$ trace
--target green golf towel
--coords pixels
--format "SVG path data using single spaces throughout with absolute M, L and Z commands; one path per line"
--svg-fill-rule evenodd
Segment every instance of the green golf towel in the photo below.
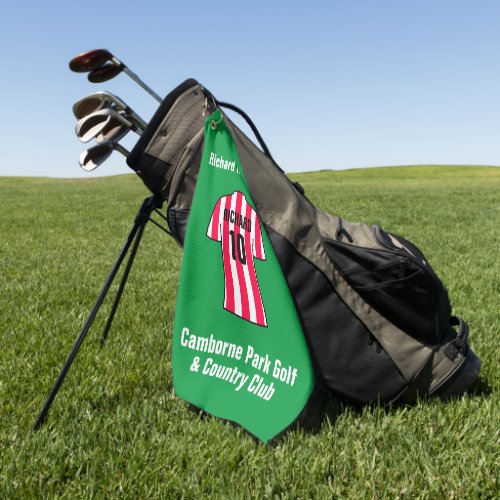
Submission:
M 294 421 L 307 402 L 313 388 L 314 378 L 308 350 L 294 304 L 278 261 L 250 193 L 236 149 L 221 112 L 217 110 L 205 122 L 204 149 L 186 233 L 174 325 L 172 360 L 175 392 L 178 396 L 216 416 L 236 422 L 265 442 L 283 430 Z

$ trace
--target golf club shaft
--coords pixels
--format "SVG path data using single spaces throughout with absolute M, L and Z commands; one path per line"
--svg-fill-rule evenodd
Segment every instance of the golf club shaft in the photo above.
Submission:
M 122 62 L 114 56 L 111 60 L 116 66 L 121 66 L 123 71 L 132 79 L 137 83 L 145 90 L 155 99 L 160 103 L 162 102 L 161 97 L 156 93 L 147 85 L 133 72 Z
M 114 148 L 117 151 L 127 158 L 129 156 L 130 152 L 118 143 L 115 143 Z
M 131 124 L 130 130 L 131 130 L 140 136 L 143 134 L 144 130 L 144 129 L 132 121 Z
M 137 127 L 143 131 L 144 131 L 148 124 L 139 115 L 129 108 L 128 113 L 126 110 L 126 117 L 130 119 Z

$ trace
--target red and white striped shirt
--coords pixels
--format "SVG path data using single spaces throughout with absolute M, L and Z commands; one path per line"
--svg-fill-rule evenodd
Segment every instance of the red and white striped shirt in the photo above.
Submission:
M 212 213 L 207 232 L 207 236 L 213 240 L 221 242 L 225 282 L 224 308 L 242 318 L 260 326 L 267 326 L 267 322 L 254 264 L 254 257 L 260 260 L 266 260 L 263 243 L 260 222 L 255 211 L 247 201 L 243 193 L 236 191 L 232 194 L 221 197 L 217 202 Z

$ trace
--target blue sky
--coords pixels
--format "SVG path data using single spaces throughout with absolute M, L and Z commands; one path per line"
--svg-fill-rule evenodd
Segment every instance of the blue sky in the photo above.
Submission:
M 288 172 L 421 163 L 500 164 L 500 2 L 491 0 L 373 1 L 285 2 L 198 2 L 95 2 L 10 2 L 2 6 L 0 33 L 3 60 L 0 82 L 3 118 L 0 123 L 1 158 L 0 175 L 20 175 L 70 177 L 89 176 L 78 167 L 78 155 L 85 147 L 74 135 L 73 101 L 100 88 L 120 95 L 145 119 L 150 119 L 158 104 L 124 74 L 102 85 L 89 84 L 84 75 L 69 72 L 68 61 L 77 54 L 95 48 L 109 48 L 162 96 L 188 77 L 195 77 L 220 99 L 239 105 L 254 119 L 278 163 Z M 120 154 L 116 153 L 91 176 L 130 172 Z M 123 144 L 131 148 L 138 137 L 130 133 Z

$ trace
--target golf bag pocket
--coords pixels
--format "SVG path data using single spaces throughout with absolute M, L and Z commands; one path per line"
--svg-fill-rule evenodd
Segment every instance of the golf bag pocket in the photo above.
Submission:
M 451 313 L 446 290 L 417 247 L 403 239 L 386 233 L 378 226 L 369 227 L 363 224 L 355 225 L 364 227 L 349 231 L 345 227 L 354 225 L 340 221 L 337 238 L 325 240 L 325 248 L 336 269 L 362 298 L 374 309 L 396 326 L 424 344 L 432 347 L 441 341 L 440 329 L 441 323 L 447 324 Z M 357 233 L 363 235 L 363 241 L 356 237 Z M 371 241 L 367 240 L 367 235 L 371 235 Z

